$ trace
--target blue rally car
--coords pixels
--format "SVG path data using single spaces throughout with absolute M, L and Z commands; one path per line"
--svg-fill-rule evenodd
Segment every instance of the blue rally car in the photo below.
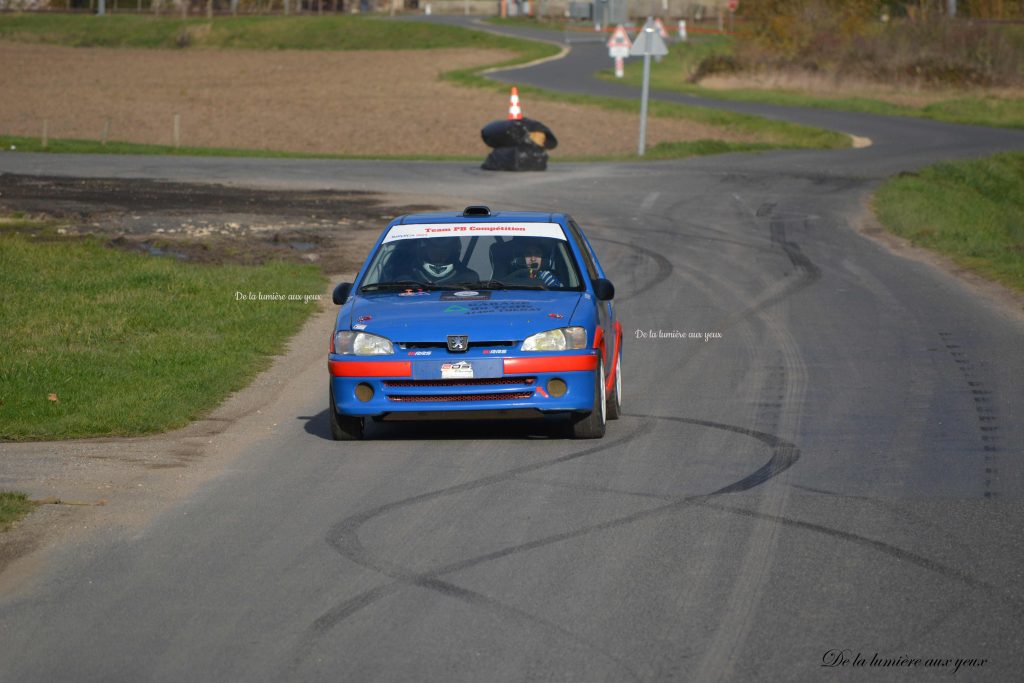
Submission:
M 600 438 L 605 434 L 606 420 L 619 417 L 621 409 L 621 329 L 612 304 L 614 289 L 578 224 L 566 214 L 529 212 L 491 212 L 487 206 L 469 206 L 461 213 L 416 214 L 399 217 L 387 226 L 353 283 L 340 283 L 332 296 L 340 308 L 329 351 L 331 432 L 338 441 L 363 438 L 365 419 L 518 418 L 565 413 L 574 438 Z

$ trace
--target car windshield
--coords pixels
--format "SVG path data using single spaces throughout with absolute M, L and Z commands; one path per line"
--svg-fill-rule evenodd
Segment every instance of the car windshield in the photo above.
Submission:
M 394 226 L 372 258 L 360 285 L 361 292 L 413 289 L 525 289 L 581 291 L 583 287 L 579 271 L 560 226 L 553 224 L 520 224 L 528 226 L 513 236 L 502 234 L 501 226 Z M 467 232 L 473 229 L 476 234 L 452 234 L 458 227 Z

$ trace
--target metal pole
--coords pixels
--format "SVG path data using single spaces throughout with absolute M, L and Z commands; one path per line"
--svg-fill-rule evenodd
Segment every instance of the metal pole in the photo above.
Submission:
M 99 0 L 98 8 L 97 11 L 97 15 L 101 16 L 105 15 L 105 0 Z
M 638 148 L 638 155 L 643 156 L 645 152 L 646 140 L 646 130 L 648 103 L 649 87 L 650 61 L 651 58 L 649 54 L 644 54 L 644 64 L 642 90 L 639 139 Z

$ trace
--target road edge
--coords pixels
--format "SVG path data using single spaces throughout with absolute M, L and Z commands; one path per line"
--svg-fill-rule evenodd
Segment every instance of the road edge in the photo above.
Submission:
M 874 193 L 872 192 L 862 198 L 859 212 L 851 222 L 853 228 L 859 234 L 884 248 L 889 252 L 899 257 L 926 264 L 954 278 L 1003 315 L 1024 323 L 1024 293 L 1017 292 L 996 281 L 987 278 L 956 263 L 953 259 L 937 252 L 915 245 L 909 240 L 890 232 L 878 219 L 872 204 Z

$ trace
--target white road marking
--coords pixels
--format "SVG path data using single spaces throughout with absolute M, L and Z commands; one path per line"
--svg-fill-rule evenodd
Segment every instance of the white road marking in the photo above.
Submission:
M 659 197 L 661 192 L 652 192 L 647 195 L 643 201 L 640 206 L 640 211 L 647 211 L 651 209 Z

